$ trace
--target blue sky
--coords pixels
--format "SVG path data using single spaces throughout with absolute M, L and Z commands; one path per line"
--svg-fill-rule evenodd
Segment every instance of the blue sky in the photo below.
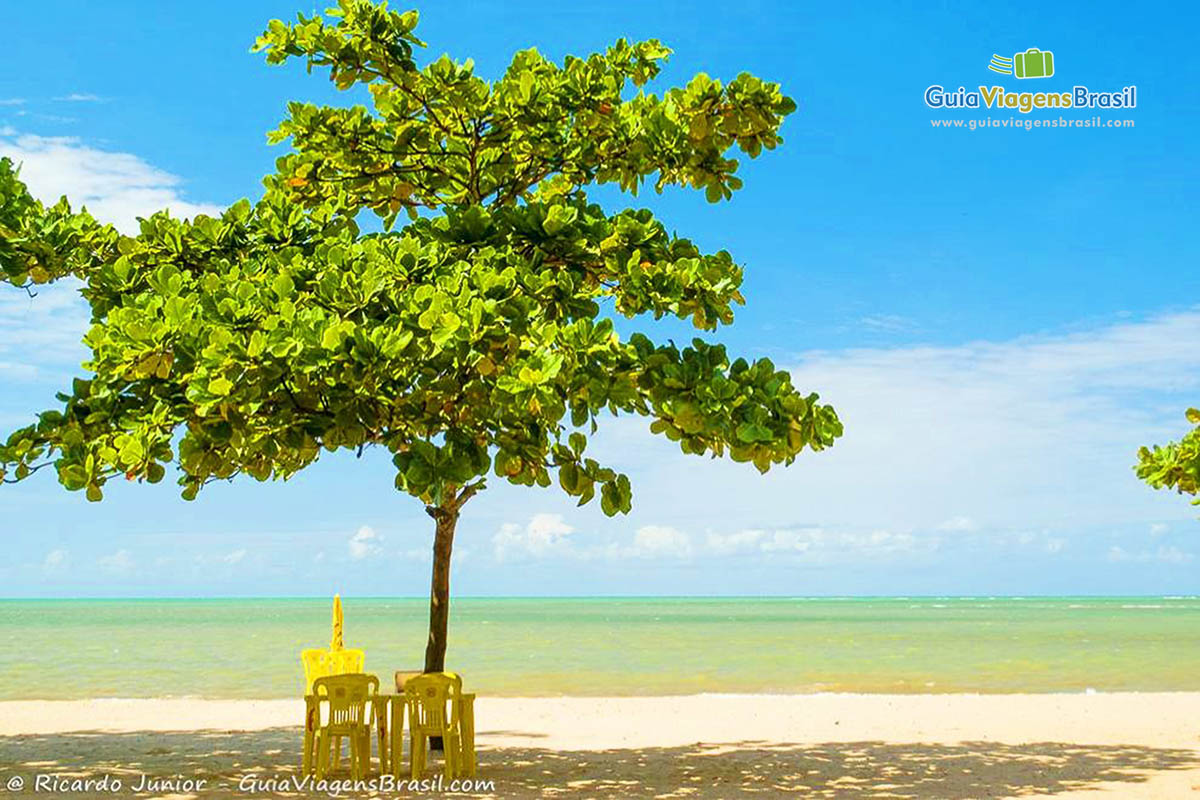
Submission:
M 634 478 L 635 513 L 613 521 L 554 494 L 497 485 L 469 505 L 459 532 L 454 588 L 460 594 L 745 594 L 1196 593 L 1200 524 L 1187 501 L 1140 486 L 1130 468 L 1136 446 L 1182 433 L 1182 410 L 1200 395 L 1200 278 L 1195 11 L 1176 5 L 1096 3 L 845 9 L 829 3 L 476 3 L 421 6 L 425 56 L 471 57 L 485 77 L 499 74 L 513 51 L 533 45 L 556 58 L 602 49 L 616 37 L 660 37 L 676 51 L 655 88 L 684 83 L 698 70 L 727 79 L 743 69 L 782 83 L 801 108 L 784 126 L 785 146 L 741 167 L 747 187 L 730 203 L 711 207 L 699 194 L 598 195 L 607 206 L 644 205 L 707 249 L 728 248 L 745 268 L 747 305 L 720 338 L 742 355 L 769 355 L 840 409 L 848 431 L 836 447 L 762 479 L 744 466 L 684 457 L 634 419 L 611 422 L 596 440 L 605 458 Z M 64 193 L 121 226 L 166 205 L 185 216 L 253 196 L 281 150 L 264 143 L 289 98 L 347 104 L 321 75 L 267 66 L 248 47 L 270 17 L 292 17 L 295 2 L 179 4 L 49 2 L 10 9 L 10 69 L 0 74 L 0 152 L 19 159 L 33 191 L 50 200 Z M 431 526 L 416 502 L 393 491 L 386 457 L 327 458 L 291 483 L 217 485 L 186 505 L 171 485 L 115 487 L 98 507 L 59 489 L 49 475 L 0 490 L 0 520 L 9 561 L 0 566 L 0 584 L 8 595 L 425 594 Z M 0 291 L 0 428 L 11 429 L 48 405 L 83 357 L 78 341 L 86 319 L 69 285 L 29 298 Z M 1132 129 L 934 129 L 931 119 L 1021 118 L 1013 111 L 934 111 L 922 101 L 929 84 L 1031 91 L 1138 87 L 1137 109 L 1098 112 L 1103 119 L 1132 119 Z M 988 59 L 1032 48 L 1054 51 L 1056 76 L 1024 81 L 988 72 Z M 665 337 L 681 330 L 640 322 L 621 326 Z M 1084 119 L 1093 111 L 1028 115 Z

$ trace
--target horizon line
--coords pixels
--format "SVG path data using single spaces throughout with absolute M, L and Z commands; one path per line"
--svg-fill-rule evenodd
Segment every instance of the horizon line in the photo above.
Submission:
M 635 594 L 557 595 L 495 595 L 477 594 L 452 597 L 451 601 L 458 600 L 860 600 L 883 599 L 938 599 L 942 600 L 979 599 L 1013 600 L 1034 599 L 1078 599 L 1082 598 L 1105 599 L 1140 598 L 1175 599 L 1200 599 L 1200 593 L 1165 593 L 1106 594 L 1098 593 L 1056 594 L 1022 593 L 1018 594 L 929 594 L 915 593 L 893 594 L 738 595 L 672 594 L 655 595 Z M 273 595 L 160 595 L 22 596 L 0 597 L 0 602 L 73 601 L 169 601 L 284 600 L 316 600 L 329 599 L 330 594 Z M 428 595 L 350 595 L 335 593 L 343 599 L 368 600 L 428 600 Z

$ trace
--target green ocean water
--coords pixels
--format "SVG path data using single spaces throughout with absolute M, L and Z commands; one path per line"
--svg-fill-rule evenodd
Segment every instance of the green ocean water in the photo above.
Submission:
M 1039 692 L 1200 690 L 1200 598 L 1083 598 L 458 599 L 453 606 L 448 666 L 462 673 L 473 690 L 492 695 L 642 695 L 704 693 L 877 692 Z M 299 695 L 302 685 L 299 650 L 328 645 L 330 602 L 322 599 L 234 599 L 226 600 L 0 600 L 0 699 L 183 696 L 223 698 L 273 698 Z M 366 649 L 368 671 L 388 677 L 394 669 L 419 669 L 423 658 L 427 605 L 422 599 L 345 599 L 346 646 Z

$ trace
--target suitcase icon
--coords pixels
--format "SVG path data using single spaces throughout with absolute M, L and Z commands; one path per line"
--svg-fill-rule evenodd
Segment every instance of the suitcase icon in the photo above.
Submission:
M 1014 54 L 1014 76 L 1021 79 L 1050 77 L 1054 75 L 1054 64 L 1053 53 L 1049 51 L 1041 51 L 1037 48 L 1030 48 L 1023 53 Z

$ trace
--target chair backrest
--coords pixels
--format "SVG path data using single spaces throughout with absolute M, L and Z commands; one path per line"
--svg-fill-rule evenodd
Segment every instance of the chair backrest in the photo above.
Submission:
M 306 694 L 312 694 L 314 683 L 318 678 L 335 675 L 364 673 L 365 657 L 364 651 L 356 649 L 345 649 L 334 651 L 319 649 L 306 649 L 300 654 L 305 674 Z
M 361 723 L 367 721 L 367 703 L 378 694 L 379 680 L 375 675 L 363 674 L 344 674 L 317 678 L 313 685 L 313 693 L 320 698 L 327 699 L 329 704 L 329 725 L 334 726 L 343 726 L 354 723 Z
M 450 720 L 447 714 L 447 708 L 451 700 L 461 694 L 461 679 L 453 673 L 426 673 L 406 679 L 404 686 L 404 692 L 409 702 L 412 724 L 428 730 L 450 730 Z

